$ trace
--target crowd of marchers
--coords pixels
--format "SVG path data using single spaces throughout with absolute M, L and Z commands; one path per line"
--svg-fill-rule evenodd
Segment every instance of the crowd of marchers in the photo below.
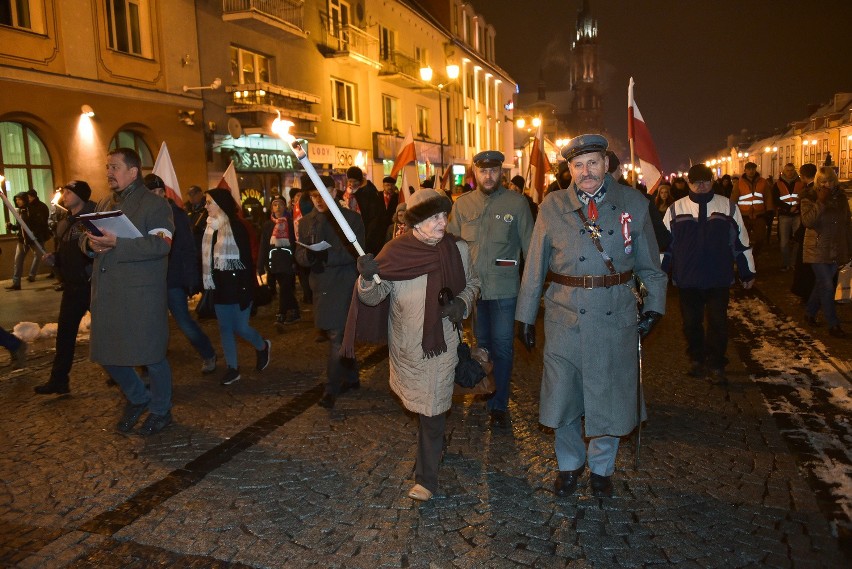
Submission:
M 126 400 L 116 430 L 152 436 L 172 423 L 172 374 L 168 359 L 168 313 L 199 355 L 202 375 L 219 370 L 216 348 L 189 310 L 188 298 L 201 292 L 199 305 L 217 318 L 223 364 L 218 382 L 229 387 L 242 379 L 237 350 L 238 335 L 255 349 L 255 370 L 264 371 L 271 361 L 271 344 L 250 323 L 263 286 L 277 294 L 276 325 L 285 328 L 312 311 L 318 342 L 328 342 L 325 392 L 318 405 L 331 409 L 345 392 L 361 387 L 355 347 L 358 342 L 388 343 L 390 388 L 405 408 L 418 416 L 414 485 L 407 494 L 414 500 L 429 500 L 439 489 L 439 469 L 464 323 L 468 317 L 475 345 L 488 351 L 493 367 L 493 392 L 483 398 L 494 430 L 511 427 L 509 408 L 515 339 L 532 352 L 539 343 L 535 324 L 542 305 L 544 338 L 539 423 L 553 429 L 557 464 L 554 491 L 559 497 L 573 494 L 588 467 L 590 491 L 597 496 L 611 496 L 620 440 L 638 427 L 647 415 L 639 377 L 641 344 L 665 312 L 668 283 L 677 286 L 691 376 L 725 382 L 728 301 L 732 284 L 752 288 L 756 277 L 755 254 L 767 244 L 775 215 L 784 270 L 794 268 L 799 292 L 807 297 L 806 320 L 815 326 L 820 309 L 834 336 L 843 336 L 834 308 L 834 278 L 839 266 L 849 260 L 850 211 L 833 168 L 789 164 L 776 182 L 764 180 L 750 162 L 739 179 L 718 179 L 703 163 L 691 167 L 686 178 L 659 185 L 651 195 L 616 176 L 618 161 L 601 135 L 576 136 L 563 150 L 557 176 L 539 205 L 524 193 L 524 178 L 503 179 L 503 154 L 489 149 L 473 157 L 474 186 L 455 196 L 432 186 L 435 179 L 399 194 L 395 178 L 385 177 L 380 191 L 357 166 L 349 169 L 343 192 L 331 177 L 321 175 L 322 192 L 304 175 L 300 188 L 287 188 L 269 203 L 269 219 L 255 232 L 229 190 L 190 188 L 185 205 L 167 199 L 165 182 L 155 175 L 142 176 L 139 155 L 124 147 L 109 152 L 107 166 L 108 195 L 95 204 L 86 181 L 75 180 L 62 187 L 61 207 L 68 213 L 55 224 L 56 250 L 39 258 L 53 267 L 63 284 L 54 362 L 48 382 L 35 388 L 38 394 L 67 394 L 78 326 L 87 311 L 91 312 L 90 358 L 119 386 Z M 142 237 L 128 238 L 105 231 L 98 235 L 79 221 L 82 213 L 121 210 Z M 19 366 L 25 363 L 25 345 L 4 331 L 3 341 Z M 351 235 L 367 253 L 357 254 Z

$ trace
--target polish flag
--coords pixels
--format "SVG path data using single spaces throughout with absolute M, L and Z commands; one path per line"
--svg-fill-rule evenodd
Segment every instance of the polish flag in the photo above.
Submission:
M 166 197 L 172 199 L 177 206 L 184 209 L 184 203 L 177 178 L 169 152 L 165 141 L 163 141 L 153 168 L 152 173 L 160 177 L 163 181 L 166 187 L 165 189 Z
M 390 176 L 396 178 L 399 172 L 403 167 L 411 162 L 416 160 L 416 154 L 412 128 L 409 126 L 401 146 L 400 150 L 397 155 L 391 171 Z
M 447 163 L 450 165 L 444 165 L 445 169 L 440 179 L 440 186 L 441 190 L 446 189 L 448 183 L 451 176 L 452 170 L 453 159 L 451 156 Z M 452 190 L 452 188 L 449 189 Z
M 235 165 L 232 160 L 222 177 L 216 188 L 226 189 L 229 190 L 234 200 L 238 207 L 238 211 L 242 217 L 241 208 L 241 201 L 238 181 L 235 170 Z
M 655 193 L 662 178 L 662 169 L 659 157 L 650 133 L 637 106 L 633 94 L 634 82 L 631 76 L 628 91 L 628 137 L 630 141 L 632 150 L 639 163 L 634 166 L 640 166 L 649 195 Z
M 544 149 L 543 125 L 539 125 L 537 134 L 534 140 L 530 154 L 530 166 L 533 171 L 530 186 L 532 189 L 533 200 L 537 203 L 541 202 L 545 188 L 545 176 L 546 172 L 550 172 L 552 169 Z

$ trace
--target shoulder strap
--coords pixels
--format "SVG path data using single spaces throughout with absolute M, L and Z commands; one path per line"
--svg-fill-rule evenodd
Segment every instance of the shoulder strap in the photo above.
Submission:
M 607 268 L 611 274 L 618 274 L 612 262 L 611 258 L 604 250 L 600 241 L 599 236 L 600 228 L 595 223 L 590 221 L 583 212 L 581 207 L 576 210 L 590 238 L 602 257 Z

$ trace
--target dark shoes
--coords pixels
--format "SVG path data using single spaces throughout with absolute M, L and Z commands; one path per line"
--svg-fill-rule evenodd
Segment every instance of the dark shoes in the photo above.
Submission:
M 695 361 L 690 362 L 690 367 L 686 374 L 691 377 L 700 378 L 704 377 L 705 373 L 705 367 L 703 363 Z
M 336 397 L 332 394 L 326 393 L 318 403 L 318 405 L 324 408 L 330 409 L 334 408 Z
M 844 330 L 841 329 L 839 325 L 829 329 L 829 334 L 834 337 L 841 338 L 845 338 L 847 335 Z
M 265 348 L 261 350 L 256 350 L 257 357 L 256 364 L 256 368 L 258 371 L 262 371 L 267 368 L 270 362 L 271 350 L 271 341 L 267 339 L 264 340 Z
M 68 385 L 63 385 L 55 383 L 48 381 L 47 383 L 34 387 L 34 392 L 38 394 L 65 394 L 70 393 L 70 389 Z
M 127 403 L 122 417 L 117 426 L 117 430 L 122 433 L 130 433 L 140 417 L 148 407 L 149 402 L 143 402 L 145 403 L 137 404 Z
M 18 349 L 11 353 L 12 359 L 12 369 L 16 370 L 18 369 L 22 369 L 27 366 L 26 355 L 28 350 L 28 346 L 26 342 L 22 341 L 21 342 Z
M 217 365 L 217 358 L 215 354 L 210 358 L 203 359 L 201 371 L 205 375 L 215 372 Z
M 354 381 L 356 382 L 345 383 L 341 385 L 340 392 L 342 394 L 350 390 L 356 390 L 360 389 L 360 381 Z
M 709 374 L 709 378 L 713 383 L 720 384 L 728 384 L 728 379 L 726 375 L 725 370 L 720 368 L 721 369 L 712 369 Z
M 139 435 L 148 436 L 158 433 L 166 427 L 171 424 L 172 420 L 171 412 L 168 412 L 164 415 L 159 415 L 152 413 L 149 414 L 143 424 L 137 432 Z
M 12 284 L 6 287 L 5 288 L 10 291 L 17 290 L 21 290 L 21 288 L 20 283 L 12 283 Z
M 584 470 L 584 466 L 577 469 L 570 471 L 559 471 L 559 472 L 554 483 L 554 491 L 557 496 L 564 497 L 572 495 L 576 490 L 578 483 L 578 479 Z
M 31 275 L 27 277 L 28 282 L 34 282 L 36 281 L 36 277 L 32 275 Z
M 505 428 L 509 427 L 509 420 L 507 412 L 503 410 L 490 410 L 490 426 L 500 428 Z
M 591 473 L 590 478 L 590 485 L 592 493 L 595 497 L 608 497 L 612 496 L 613 490 L 613 485 L 611 480 L 611 476 L 603 476 Z
M 822 324 L 821 323 L 817 321 L 816 317 L 805 314 L 804 316 L 804 320 L 806 324 L 812 327 L 818 327 Z
M 222 385 L 230 385 L 241 379 L 241 376 L 238 369 L 228 367 L 222 377 L 221 382 Z

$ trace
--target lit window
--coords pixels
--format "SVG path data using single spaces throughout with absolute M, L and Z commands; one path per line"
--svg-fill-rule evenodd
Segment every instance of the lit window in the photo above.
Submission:
M 142 165 L 142 176 L 152 173 L 153 165 L 153 161 L 151 152 L 148 146 L 140 134 L 134 131 L 124 130 L 116 133 L 110 142 L 109 149 L 111 151 L 117 148 L 130 148 L 134 150 L 139 154 Z
M 338 79 L 332 79 L 331 92 L 332 116 L 333 120 L 352 123 L 357 123 L 357 91 L 355 85 Z
M 50 157 L 41 139 L 27 125 L 15 122 L 0 122 L 0 171 L 5 177 L 4 188 L 10 197 L 33 188 L 38 192 L 41 200 L 47 203 L 52 198 L 54 189 L 54 180 Z M 6 222 L 14 221 L 1 201 L 0 208 L 4 222 L 0 226 L 0 234 L 5 233 Z
M 429 138 L 429 109 L 421 106 L 417 106 L 416 110 L 418 130 L 418 136 L 422 138 Z
M 108 29 L 108 47 L 117 51 L 149 58 L 152 56 L 149 7 L 148 0 L 106 0 L 106 17 Z
M 382 96 L 383 116 L 383 129 L 386 131 L 398 131 L 398 109 L 399 99 L 385 95 Z
M 264 55 L 231 45 L 230 48 L 230 79 L 232 85 L 241 84 L 249 84 L 261 82 L 270 82 L 270 58 Z

